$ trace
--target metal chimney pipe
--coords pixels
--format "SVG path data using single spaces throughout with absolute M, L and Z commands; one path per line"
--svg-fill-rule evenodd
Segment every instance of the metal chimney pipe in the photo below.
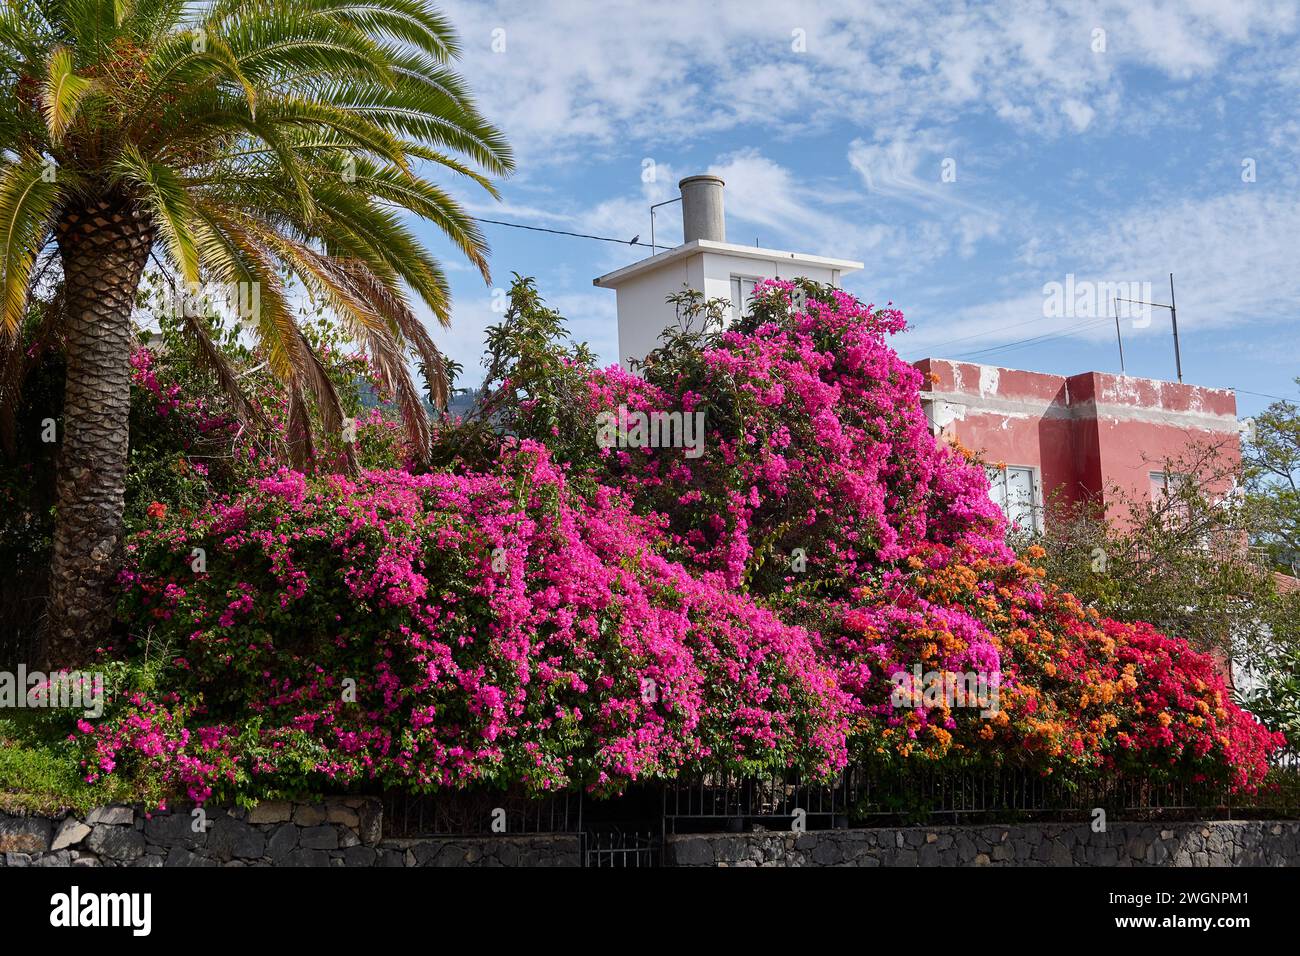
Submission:
M 679 183 L 682 200 L 684 243 L 689 243 L 695 240 L 705 240 L 725 242 L 725 223 L 723 199 L 724 181 L 719 177 L 705 174 L 684 178 Z

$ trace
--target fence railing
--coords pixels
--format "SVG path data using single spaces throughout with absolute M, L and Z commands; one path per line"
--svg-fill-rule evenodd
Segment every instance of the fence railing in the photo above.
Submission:
M 1230 814 L 1234 799 L 1226 787 L 1175 781 L 1162 782 L 1113 776 L 1084 781 L 1048 776 L 1021 769 L 974 769 L 966 770 L 912 770 L 906 776 L 863 774 L 857 785 L 852 816 L 861 821 L 888 819 L 969 822 L 973 818 L 1010 821 L 1020 819 L 1086 819 L 1099 807 L 1113 817 L 1148 818 L 1195 814 L 1218 816 Z
M 635 789 L 624 797 L 599 800 L 574 792 L 537 799 L 499 793 L 389 794 L 384 801 L 384 831 L 386 837 L 411 837 L 559 833 L 581 835 L 584 863 L 593 866 L 656 866 L 665 834 L 788 829 L 795 825 L 808 830 L 891 824 L 1004 823 L 1033 820 L 1088 821 L 1099 807 L 1112 819 L 1300 818 L 1300 766 L 1289 756 L 1281 760 L 1260 792 L 1232 794 L 1226 786 L 1117 774 L 1077 780 L 1016 768 L 909 768 L 903 772 L 864 766 L 850 768 L 829 785 L 804 782 L 793 776 L 738 777 L 725 772 Z
M 597 827 L 582 834 L 582 865 L 589 868 L 630 868 L 657 867 L 662 864 L 663 831 L 651 826 L 642 829 L 614 826 L 610 827 Z
M 422 795 L 394 792 L 385 795 L 383 801 L 383 831 L 387 838 L 408 838 L 438 836 L 482 836 L 500 834 L 579 833 L 582 828 L 582 793 L 565 792 L 541 799 L 499 792 L 456 791 Z
M 845 774 L 831 786 L 805 783 L 794 777 L 772 775 L 756 778 L 742 778 L 723 773 L 703 776 L 697 780 L 667 783 L 663 788 L 663 814 L 665 830 L 670 833 L 715 830 L 744 830 L 759 820 L 774 825 L 800 818 L 811 829 L 847 826 L 854 799 L 853 777 Z
M 894 823 L 1010 821 L 1026 819 L 1088 820 L 1097 807 L 1117 819 L 1155 819 L 1281 816 L 1300 817 L 1300 762 L 1281 757 L 1265 785 L 1257 793 L 1233 792 L 1226 785 L 1120 774 L 1075 779 L 1018 768 L 909 768 L 905 771 L 859 766 L 845 771 L 832 785 L 820 786 L 780 777 L 736 780 L 720 776 L 703 778 L 693 783 L 672 783 L 664 787 L 665 829 L 669 832 L 716 829 L 741 830 L 757 826 L 783 827 L 798 817 L 806 829 Z

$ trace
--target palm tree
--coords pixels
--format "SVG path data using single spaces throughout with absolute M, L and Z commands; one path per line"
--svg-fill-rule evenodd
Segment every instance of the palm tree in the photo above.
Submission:
M 257 290 L 261 305 L 253 325 L 269 366 L 286 385 L 299 457 L 310 453 L 310 409 L 330 431 L 341 428 L 341 406 L 320 361 L 296 324 L 288 299 L 298 287 L 327 303 L 372 356 L 397 398 L 415 447 L 427 446 L 428 421 L 406 365 L 409 354 L 430 372 L 435 400 L 445 388 L 440 355 L 410 304 L 417 297 L 445 325 L 451 313 L 445 272 L 405 224 L 407 211 L 432 222 L 489 279 L 485 243 L 471 216 L 416 169 L 436 165 L 473 180 L 495 196 L 490 176 L 508 175 L 514 164 L 504 137 L 480 116 L 462 80 L 447 66 L 459 53 L 448 21 L 422 0 L 6 0 L 0 26 L 0 368 L 8 368 L 30 305 L 34 266 L 47 248 L 63 275 L 48 325 L 62 337 L 66 353 L 66 382 L 44 654 L 47 663 L 77 664 L 104 632 L 109 582 L 120 547 L 127 454 L 131 317 L 142 275 L 152 255 L 185 283 L 213 282 Z M 188 329 L 216 376 L 251 415 L 234 375 L 197 320 Z

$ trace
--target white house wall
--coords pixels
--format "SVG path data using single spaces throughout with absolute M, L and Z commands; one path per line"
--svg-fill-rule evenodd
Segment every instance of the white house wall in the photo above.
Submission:
M 617 287 L 619 361 L 626 367 L 631 359 L 640 359 L 658 346 L 662 331 L 675 323 L 675 308 L 665 300 L 667 296 L 687 288 L 700 290 L 706 298 L 730 298 L 731 276 L 787 279 L 803 277 L 822 283 L 838 285 L 839 269 L 780 259 L 765 260 L 708 252 L 704 252 L 680 261 L 666 264 L 661 268 L 647 274 L 628 278 Z

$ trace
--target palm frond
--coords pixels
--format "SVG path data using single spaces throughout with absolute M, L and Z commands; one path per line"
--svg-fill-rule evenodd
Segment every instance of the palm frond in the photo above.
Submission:
M 45 173 L 47 168 L 43 157 L 28 152 L 19 161 L 0 164 L 0 290 L 3 300 L 0 316 L 0 335 L 14 335 L 25 315 L 33 263 L 48 236 L 61 195 L 60 183 Z
M 298 385 L 295 383 L 290 386 L 289 397 L 289 411 L 286 438 L 291 464 L 298 470 L 305 470 L 315 456 L 311 422 L 307 403 Z
M 362 31 L 287 3 L 261 4 L 256 14 L 226 18 L 215 16 L 202 26 L 206 32 L 223 36 L 233 52 L 242 72 L 260 85 L 270 86 L 290 75 L 298 74 L 366 78 L 383 81 L 391 72 L 384 50 L 376 40 Z
M 299 352 L 299 334 L 272 256 L 233 222 L 209 204 L 196 207 L 200 249 L 208 268 L 217 279 L 228 284 L 244 283 L 246 288 L 258 290 L 259 309 L 254 319 L 256 334 L 265 351 L 272 374 L 285 383 L 292 382 L 305 359 Z
M 258 284 L 260 304 L 254 327 L 273 371 L 299 398 L 310 397 L 326 430 L 336 434 L 342 430 L 344 417 L 341 400 L 323 364 L 295 321 L 288 306 L 284 288 L 278 276 L 276 253 L 253 230 L 224 217 L 209 206 L 198 213 L 208 227 L 205 231 L 205 249 L 213 251 L 220 271 L 227 275 L 239 275 Z M 350 444 L 345 449 L 350 468 L 356 464 Z M 308 416 L 306 438 L 310 440 L 310 422 Z
M 74 74 L 72 52 L 66 47 L 57 47 L 51 53 L 48 60 L 47 73 L 42 91 L 42 108 L 51 140 L 55 143 L 60 142 L 83 100 L 93 87 L 92 81 Z
M 256 285 L 261 306 L 251 325 L 273 374 L 287 385 L 295 456 L 314 453 L 313 420 L 332 432 L 342 426 L 342 403 L 296 319 L 290 297 L 302 291 L 326 305 L 370 356 L 407 422 L 408 437 L 419 453 L 428 446 L 429 419 L 410 363 L 419 361 L 435 404 L 445 405 L 448 389 L 443 358 L 415 308 L 449 324 L 452 298 L 446 272 L 411 225 L 411 215 L 430 223 L 489 281 L 488 246 L 474 218 L 425 172 L 443 169 L 499 197 L 493 180 L 514 170 L 510 145 L 479 111 L 464 80 L 450 68 L 461 48 L 448 19 L 428 0 L 13 0 L 0 5 L 0 75 L 20 79 L 0 88 L 0 144 L 0 333 L 12 336 L 25 315 L 35 259 L 65 205 L 118 194 L 146 213 L 158 236 L 158 253 L 187 284 L 207 279 Z M 203 321 L 181 316 L 199 358 L 247 421 L 260 416 Z M 41 174 L 58 162 L 58 178 Z
M 305 355 L 306 363 L 300 371 L 299 381 L 313 401 L 326 431 L 340 436 L 344 425 L 344 412 L 339 395 L 322 361 L 295 324 L 294 329 L 298 333 L 301 352 Z M 353 473 L 356 469 L 355 450 L 351 442 L 343 442 L 343 448 L 347 470 Z
M 257 230 L 259 238 L 287 262 L 307 288 L 330 305 L 365 349 L 379 373 L 382 385 L 395 396 L 410 444 L 421 458 L 428 447 L 430 436 L 427 413 L 405 363 L 406 347 L 413 347 L 427 367 L 441 368 L 441 357 L 424 328 L 400 294 L 395 293 L 360 261 L 326 256 L 301 243 L 268 230 Z M 429 381 L 431 393 L 445 396 L 446 381 Z
M 437 226 L 443 233 L 479 270 L 485 282 L 491 282 L 490 268 L 487 259 L 487 244 L 475 220 L 446 192 L 425 179 L 401 175 L 399 171 L 362 160 L 356 162 L 356 185 L 369 195 L 410 211 Z
M 146 160 L 134 145 L 128 145 L 122 151 L 113 167 L 113 172 L 125 182 L 142 192 L 165 243 L 169 255 L 186 283 L 197 284 L 200 280 L 200 260 L 193 229 L 193 211 L 189 195 L 181 178 L 175 171 L 163 164 Z
M 442 63 L 460 56 L 459 43 L 449 20 L 424 0 L 307 0 L 306 9 L 353 24 L 372 36 L 391 39 L 411 45 Z
M 264 431 L 270 428 L 270 423 L 260 406 L 250 400 L 240 383 L 238 372 L 213 340 L 206 324 L 189 310 L 181 308 L 180 312 L 182 328 L 195 349 L 198 367 L 211 375 L 231 405 L 241 422 L 254 424 Z

